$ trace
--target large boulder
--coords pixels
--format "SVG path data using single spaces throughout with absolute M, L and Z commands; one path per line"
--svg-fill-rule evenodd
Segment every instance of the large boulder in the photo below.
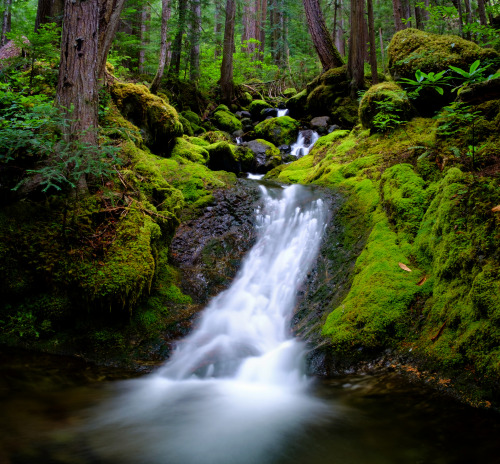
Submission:
M 384 82 L 371 87 L 366 91 L 360 103 L 359 110 L 359 118 L 364 128 L 384 132 L 395 128 L 397 121 L 407 121 L 414 115 L 414 110 L 404 90 L 398 84 L 391 82 Z M 379 115 L 379 124 L 373 120 Z M 383 118 L 387 115 L 386 119 Z
M 249 110 L 254 120 L 259 120 L 263 119 L 262 112 L 262 110 L 270 108 L 272 108 L 272 105 L 263 100 L 253 100 L 249 107 Z
M 243 145 L 249 148 L 254 154 L 254 162 L 251 170 L 258 173 L 265 173 L 281 164 L 281 159 L 280 150 L 272 143 L 262 139 L 257 139 L 244 143 Z
M 207 163 L 209 159 L 209 153 L 206 148 L 197 143 L 193 143 L 191 139 L 178 137 L 176 140 L 176 142 L 171 152 L 171 157 L 174 158 L 180 157 L 191 161 L 203 164 Z
M 414 79 L 416 70 L 420 70 L 426 73 L 446 70 L 450 65 L 468 70 L 471 64 L 478 59 L 482 61 L 500 57 L 495 50 L 481 47 L 475 43 L 453 35 L 440 35 L 422 31 L 417 29 L 409 28 L 398 32 L 394 35 L 388 47 L 389 63 L 389 70 L 393 79 L 405 78 Z
M 238 174 L 238 173 L 252 170 L 254 159 L 254 154 L 249 148 L 242 146 L 236 146 L 224 141 L 221 141 L 205 147 L 211 157 L 207 167 L 213 170 L 222 170 Z
M 255 126 L 255 132 L 258 137 L 271 142 L 276 146 L 283 145 L 289 145 L 296 141 L 300 123 L 288 116 L 282 116 L 268 119 Z
M 118 108 L 124 117 L 140 129 L 145 143 L 155 154 L 163 155 L 168 152 L 177 137 L 183 135 L 183 126 L 175 109 L 158 96 L 152 94 L 146 86 L 137 84 L 115 82 L 111 89 L 111 95 Z

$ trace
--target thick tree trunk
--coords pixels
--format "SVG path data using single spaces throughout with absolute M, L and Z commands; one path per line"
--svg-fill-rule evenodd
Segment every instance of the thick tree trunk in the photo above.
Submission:
M 342 57 L 345 57 L 346 53 L 345 25 L 343 10 L 343 0 L 338 0 L 339 7 L 337 25 L 336 34 L 334 38 L 334 44 L 336 48 L 339 52 Z
M 234 96 L 233 69 L 234 32 L 235 12 L 236 8 L 235 4 L 235 0 L 226 0 L 226 12 L 224 36 L 223 49 L 223 57 L 221 67 L 221 77 L 219 83 L 220 83 L 222 99 L 226 104 L 231 104 Z
M 0 47 L 6 44 L 8 40 L 6 34 L 11 31 L 11 10 L 12 0 L 3 0 L 3 7 L 4 9 L 2 17 L 2 24 L 0 40 Z
M 61 58 L 56 98 L 58 105 L 64 110 L 68 123 L 63 129 L 64 139 L 68 142 L 77 140 L 88 145 L 97 146 L 98 104 L 98 77 L 97 72 L 98 62 L 99 14 L 98 0 L 66 0 L 65 4 L 61 48 Z M 82 175 L 77 186 L 77 191 L 86 191 L 86 181 Z
M 481 26 L 482 25 L 485 26 L 487 25 L 487 21 L 485 5 L 485 1 L 483 0 L 477 0 L 478 12 L 479 17 Z
M 365 21 L 364 16 L 364 0 L 351 0 L 350 27 L 351 32 L 349 42 L 348 73 L 350 80 L 351 98 L 357 98 L 357 92 L 364 87 L 364 59 L 366 52 Z
M 381 55 L 382 71 L 385 75 L 385 59 L 384 46 L 383 39 L 382 28 L 379 28 L 379 35 L 380 45 Z
M 393 9 L 394 23 L 396 32 L 403 30 L 405 27 L 402 20 L 403 16 L 403 10 L 401 2 L 401 0 L 392 0 L 393 5 Z
M 257 48 L 255 43 L 249 43 L 248 41 L 252 39 L 259 39 L 258 34 L 258 29 L 257 20 L 259 12 L 260 3 L 259 0 L 249 0 L 244 4 L 242 20 L 243 26 L 243 31 L 241 39 L 242 45 L 241 51 L 246 53 L 251 56 L 253 56 Z
M 341 66 L 344 64 L 342 59 L 338 51 L 335 47 L 326 26 L 322 12 L 319 4 L 319 0 L 303 0 L 309 31 L 317 53 L 320 59 L 324 71 L 333 68 Z
M 99 44 L 98 64 L 97 69 L 97 75 L 99 79 L 103 78 L 106 66 L 107 57 L 120 23 L 120 16 L 126 0 L 99 0 L 99 14 L 98 18 L 99 32 L 98 36 Z
M 190 55 L 190 80 L 195 83 L 199 80 L 200 74 L 200 49 L 201 27 L 201 0 L 191 0 L 192 4 L 191 7 L 192 19 L 190 33 L 190 42 L 191 46 Z
M 175 77 L 179 77 L 180 68 L 180 64 L 182 48 L 182 40 L 186 25 L 187 7 L 187 0 L 179 0 L 178 16 L 178 20 L 177 31 L 173 42 L 172 49 L 172 55 L 169 70 L 169 74 Z
M 170 0 L 162 0 L 162 17 L 161 21 L 160 44 L 160 53 L 158 69 L 156 74 L 151 85 L 150 90 L 153 93 L 157 93 L 163 76 L 165 67 L 167 60 L 168 49 L 167 36 L 167 32 L 168 22 L 170 18 L 171 13 Z
M 149 4 L 144 4 L 140 13 L 140 41 L 141 43 L 138 56 L 138 69 L 139 73 L 145 73 L 146 49 L 149 41 L 148 25 L 151 19 L 151 8 Z
M 258 47 L 260 54 L 259 59 L 263 61 L 265 47 L 266 31 L 266 24 L 268 5 L 268 0 L 261 0 L 260 3 L 259 19 L 258 24 L 258 34 L 257 38 L 260 42 Z
M 377 63 L 376 52 L 376 43 L 375 36 L 374 19 L 373 4 L 373 0 L 367 0 L 368 26 L 369 36 L 370 52 L 369 59 L 371 68 L 372 80 L 373 86 L 379 82 L 378 77 Z
M 222 42 L 223 44 L 222 35 L 222 30 L 223 24 L 222 20 L 223 14 L 223 10 L 221 0 L 215 0 L 215 18 L 214 25 L 215 47 L 214 58 L 217 59 L 222 53 Z
M 470 0 L 464 0 L 465 10 L 465 23 L 468 25 L 472 23 L 472 14 Z M 465 36 L 467 40 L 471 40 L 472 39 L 471 34 L 468 30 Z
M 56 23 L 60 27 L 62 26 L 62 22 L 64 6 L 64 0 L 38 0 L 37 15 L 35 21 L 35 33 L 39 29 L 40 25 L 48 23 Z

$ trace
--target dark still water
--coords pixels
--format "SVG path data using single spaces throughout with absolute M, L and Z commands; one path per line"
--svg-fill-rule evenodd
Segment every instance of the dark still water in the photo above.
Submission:
M 318 463 L 345 464 L 445 464 L 500 463 L 500 418 L 497 414 L 470 408 L 418 385 L 410 384 L 395 374 L 374 376 L 351 376 L 317 383 L 311 387 L 313 395 L 323 400 L 329 412 L 274 440 L 277 446 L 269 446 L 267 457 L 254 463 L 266 462 L 277 464 L 314 464 Z M 63 463 L 87 464 L 124 462 L 119 458 L 103 457 L 100 446 L 94 447 L 95 437 L 90 433 L 83 432 L 91 411 L 106 403 L 126 381 L 120 381 L 128 374 L 108 368 L 97 368 L 70 358 L 2 350 L 0 354 L 0 464 Z M 184 436 L 187 446 L 196 448 L 200 443 L 199 436 Z M 170 455 L 166 454 L 163 458 L 154 462 L 171 463 Z M 123 431 L 117 426 L 114 439 L 119 440 Z M 208 456 L 199 458 L 199 463 L 212 462 Z M 139 457 L 142 445 L 139 441 L 136 445 Z M 233 457 L 235 464 L 246 460 Z M 220 442 L 224 445 L 225 437 L 219 436 Z M 153 462 L 138 458 L 137 462 Z

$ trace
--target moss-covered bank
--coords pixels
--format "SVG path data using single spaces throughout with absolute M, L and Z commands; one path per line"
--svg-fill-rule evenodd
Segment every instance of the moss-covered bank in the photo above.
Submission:
M 452 386 L 472 403 L 499 404 L 500 355 L 499 294 L 500 256 L 497 245 L 500 234 L 500 187 L 497 178 L 469 171 L 464 158 L 444 161 L 443 153 L 449 141 L 436 136 L 437 121 L 419 118 L 389 136 L 382 136 L 357 127 L 351 132 L 337 131 L 319 139 L 310 154 L 294 163 L 276 168 L 267 175 L 286 182 L 315 183 L 341 192 L 348 197 L 338 214 L 345 232 L 336 247 L 354 250 L 360 239 L 363 244 L 349 277 L 348 292 L 340 285 L 341 299 L 335 290 L 326 293 L 322 306 L 322 321 L 308 335 L 318 347 L 330 371 L 350 367 L 358 361 L 372 360 L 390 352 L 402 362 L 438 375 L 441 387 L 448 389 Z M 357 240 L 351 239 L 354 226 Z

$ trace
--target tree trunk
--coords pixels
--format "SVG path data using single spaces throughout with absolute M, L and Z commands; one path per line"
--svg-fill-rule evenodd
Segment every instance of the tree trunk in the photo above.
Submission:
M 309 31 L 317 53 L 320 59 L 324 71 L 333 68 L 341 66 L 344 64 L 342 59 L 338 51 L 334 45 L 331 37 L 327 30 L 323 15 L 319 4 L 319 0 L 303 0 Z
M 99 0 L 99 14 L 98 18 L 99 32 L 98 38 L 99 40 L 99 48 L 97 74 L 99 80 L 103 78 L 106 66 L 106 62 L 108 54 L 120 23 L 120 16 L 126 0 Z
M 487 24 L 486 12 L 485 5 L 485 1 L 483 0 L 477 0 L 478 12 L 479 17 L 481 25 L 486 26 Z
M 403 16 L 403 11 L 402 7 L 401 0 L 392 0 L 393 6 L 394 23 L 396 32 L 403 30 L 405 27 L 402 20 Z
M 380 41 L 381 57 L 382 67 L 382 71 L 385 75 L 385 57 L 383 39 L 382 28 L 379 28 L 379 37 Z
M 98 58 L 99 18 L 99 7 L 98 0 L 66 0 L 65 4 L 61 48 L 61 58 L 56 98 L 58 104 L 62 109 L 67 120 L 67 125 L 63 129 L 64 139 L 68 142 L 77 140 L 88 145 L 97 146 L 98 106 L 98 82 L 97 78 Z M 77 186 L 77 191 L 86 190 L 86 181 L 82 175 Z
M 151 9 L 150 5 L 146 3 L 146 4 L 142 6 L 142 9 L 140 13 L 140 47 L 138 57 L 138 69 L 139 73 L 145 73 L 146 49 L 149 42 L 148 25 L 151 19 Z
M 468 25 L 472 23 L 472 14 L 470 0 L 464 0 L 465 10 L 465 23 Z M 464 35 L 468 41 L 472 39 L 470 31 L 466 31 L 468 32 Z
M 62 25 L 62 21 L 64 6 L 64 0 L 38 0 L 37 14 L 35 21 L 35 27 L 34 29 L 36 33 L 41 25 L 48 23 L 56 23 L 60 28 Z
M 215 18 L 214 25 L 215 47 L 214 58 L 217 59 L 222 53 L 222 25 L 223 27 L 222 18 L 222 10 L 221 0 L 215 0 Z
M 259 14 L 260 2 L 259 0 L 248 0 L 244 5 L 242 18 L 243 26 L 243 31 L 241 39 L 242 43 L 241 51 L 246 53 L 250 56 L 255 57 L 256 43 L 249 43 L 248 41 L 252 39 L 259 39 L 258 30 L 258 23 L 257 19 Z
M 366 52 L 365 21 L 364 16 L 364 0 L 351 0 L 350 27 L 349 53 L 347 66 L 348 70 L 348 75 L 350 79 L 351 98 L 357 98 L 357 92 L 364 87 L 364 59 Z
M 3 3 L 4 10 L 2 20 L 2 26 L 0 40 L 0 48 L 8 42 L 6 34 L 11 31 L 11 10 L 12 0 L 4 0 Z
M 372 80 L 372 85 L 378 84 L 379 80 L 378 79 L 377 60 L 376 55 L 376 43 L 375 36 L 374 19 L 373 4 L 373 0 L 367 0 L 368 25 L 369 35 L 370 52 L 369 59 L 371 68 Z
M 224 36 L 223 49 L 223 57 L 221 67 L 221 77 L 219 83 L 220 83 L 222 100 L 229 105 L 231 104 L 234 96 L 233 69 L 234 32 L 235 12 L 236 8 L 235 4 L 235 0 L 226 0 L 226 12 Z
M 164 71 L 167 60 L 168 47 L 167 38 L 167 32 L 168 22 L 170 18 L 171 13 L 170 0 L 162 0 L 162 17 L 161 22 L 160 45 L 160 53 L 158 69 L 150 88 L 151 92 L 156 94 L 159 88 Z
M 259 17 L 258 26 L 258 34 L 257 38 L 260 42 L 258 47 L 260 54 L 258 59 L 263 61 L 264 57 L 264 53 L 266 36 L 266 24 L 268 4 L 268 0 L 261 0 L 260 5 Z
M 191 46 L 190 55 L 190 80 L 194 83 L 198 82 L 200 75 L 200 49 L 201 27 L 201 0 L 191 0 L 192 6 L 191 17 L 192 19 L 190 33 L 190 42 Z
M 180 68 L 180 63 L 182 48 L 182 40 L 186 25 L 187 7 L 187 0 L 179 0 L 178 17 L 178 22 L 177 31 L 173 42 L 172 51 L 172 56 L 169 69 L 169 74 L 177 78 L 179 76 Z
M 343 0 L 338 0 L 339 9 L 338 16 L 336 34 L 334 38 L 334 43 L 336 48 L 339 52 L 341 56 L 345 57 L 346 53 L 345 25 L 344 19 L 343 8 Z

